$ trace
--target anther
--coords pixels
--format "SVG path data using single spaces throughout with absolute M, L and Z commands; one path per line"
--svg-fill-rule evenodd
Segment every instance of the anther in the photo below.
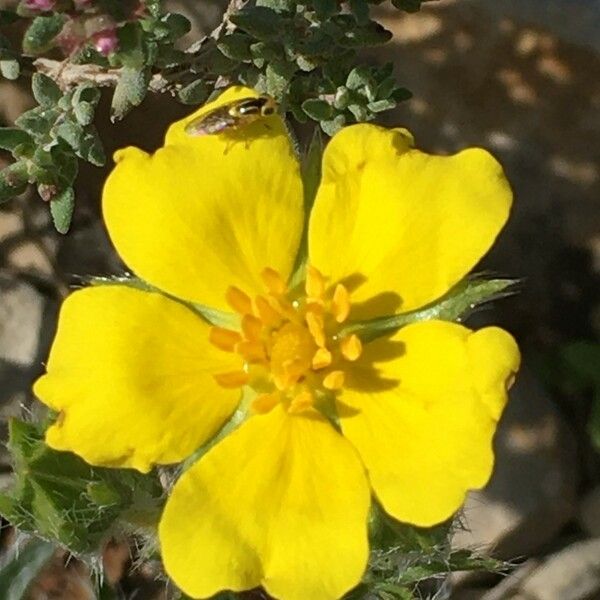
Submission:
M 285 282 L 281 276 L 278 272 L 271 268 L 266 268 L 261 272 L 261 277 L 268 291 L 273 294 L 278 295 L 282 295 L 287 291 L 287 287 Z
M 227 289 L 225 296 L 226 301 L 231 308 L 236 312 L 243 315 L 244 314 L 252 313 L 252 302 L 249 296 L 237 287 L 232 286 Z
M 242 317 L 241 324 L 241 328 L 244 335 L 247 340 L 255 341 L 259 339 L 263 328 L 263 323 L 259 318 L 254 316 L 250 314 L 247 314 Z
M 318 347 L 325 347 L 326 342 L 322 318 L 313 312 L 306 312 L 305 319 L 306 323 L 309 331 Z
M 214 379 L 221 387 L 228 388 L 237 388 L 247 384 L 250 378 L 249 374 L 244 371 L 234 371 L 232 372 L 222 373 L 213 375 Z
M 253 341 L 243 341 L 235 345 L 235 351 L 241 355 L 247 362 L 254 363 L 261 362 L 267 359 L 266 357 L 263 345 L 261 343 Z
M 346 287 L 342 284 L 338 284 L 335 289 L 332 301 L 331 309 L 335 319 L 339 323 L 345 322 L 350 312 L 350 296 Z
M 357 335 L 353 334 L 349 336 L 344 338 L 343 338 L 340 344 L 340 349 L 343 356 L 345 358 L 349 361 L 353 361 L 357 360 L 360 356 L 362 352 L 362 344 L 360 340 Z
M 233 352 L 236 346 L 242 339 L 239 333 L 225 328 L 217 327 L 211 327 L 209 334 L 209 340 L 213 345 L 222 350 L 229 352 Z
M 278 392 L 273 392 L 271 393 L 267 393 L 261 394 L 255 398 L 251 405 L 252 411 L 256 413 L 263 414 L 268 412 L 277 405 L 280 400 L 280 396 Z
M 312 299 L 321 299 L 325 290 L 325 281 L 323 275 L 315 268 L 308 264 L 306 274 L 305 289 L 307 296 Z
M 343 371 L 337 370 L 329 373 L 323 380 L 323 386 L 327 389 L 332 391 L 341 389 L 343 387 L 345 376 Z
M 264 324 L 274 326 L 278 325 L 281 321 L 281 315 L 271 305 L 265 297 L 261 296 L 257 296 L 255 300 L 255 304 L 261 320 Z
M 312 394 L 308 391 L 304 391 L 295 396 L 292 400 L 289 406 L 288 412 L 294 414 L 300 413 L 305 411 L 313 407 L 314 403 L 314 398 Z
M 319 370 L 329 366 L 332 362 L 332 357 L 331 352 L 325 348 L 319 348 L 315 353 L 312 359 L 312 368 L 315 370 Z

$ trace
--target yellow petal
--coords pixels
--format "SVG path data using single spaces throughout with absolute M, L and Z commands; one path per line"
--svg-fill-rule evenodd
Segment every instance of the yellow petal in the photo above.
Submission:
M 240 129 L 238 136 L 218 135 L 190 136 L 183 131 L 190 120 L 224 102 L 257 94 L 245 88 L 231 88 L 216 101 L 187 118 L 172 125 L 166 137 L 166 145 L 152 156 L 132 147 L 116 154 L 117 165 L 107 180 L 103 196 L 103 212 L 110 236 L 122 258 L 137 275 L 161 289 L 178 297 L 224 310 L 229 310 L 225 297 L 228 287 L 235 286 L 253 294 L 264 290 L 261 273 L 268 266 L 287 280 L 293 266 L 303 226 L 303 194 L 299 168 L 281 118 L 277 116 L 266 117 Z
M 63 304 L 56 334 L 47 365 L 47 373 L 35 382 L 34 391 L 41 401 L 61 414 L 47 432 L 47 443 L 55 449 L 73 451 L 92 465 L 129 467 L 148 472 L 152 465 L 178 462 L 189 455 L 215 433 L 236 407 L 240 390 L 225 390 L 215 382 L 211 373 L 239 368 L 239 359 L 212 346 L 208 340 L 209 326 L 190 309 L 157 293 L 150 293 L 123 286 L 104 286 L 85 289 L 72 294 Z
M 512 337 L 501 329 L 492 327 L 473 332 L 460 325 L 438 321 L 412 324 L 402 329 L 389 340 L 381 339 L 365 346 L 364 352 L 339 398 L 339 413 L 343 433 L 356 447 L 367 469 L 372 487 L 386 511 L 399 520 L 422 526 L 430 526 L 446 520 L 460 507 L 468 490 L 481 488 L 489 480 L 494 462 L 492 440 L 498 419 L 507 399 L 506 387 L 519 366 L 519 351 Z
M 167 503 L 159 528 L 163 559 L 167 572 L 184 592 L 195 598 L 206 598 L 224 589 L 239 591 L 263 585 L 272 596 L 281 600 L 335 600 L 358 583 L 366 565 L 368 550 L 366 525 L 369 502 L 369 492 L 362 466 L 353 449 L 316 411 L 293 417 L 284 412 L 280 405 L 267 414 L 253 417 L 212 449 L 179 479 Z
M 480 149 L 470 149 L 449 157 L 431 156 L 410 148 L 411 141 L 404 132 L 364 124 L 346 128 L 334 137 L 325 150 L 322 180 L 311 215 L 309 231 L 310 262 L 332 282 L 344 280 L 352 295 L 353 309 L 351 319 L 364 319 L 416 309 L 441 296 L 467 273 L 489 249 L 508 217 L 512 195 L 501 167 L 491 155 Z

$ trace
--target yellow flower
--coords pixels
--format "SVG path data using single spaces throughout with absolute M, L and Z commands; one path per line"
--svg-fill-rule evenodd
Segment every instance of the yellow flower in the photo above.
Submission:
M 347 322 L 412 310 L 437 299 L 463 278 L 489 248 L 508 217 L 512 192 L 498 163 L 484 150 L 471 149 L 450 157 L 430 156 L 414 149 L 408 133 L 369 125 L 348 126 L 331 140 L 324 154 L 322 179 L 307 226 L 308 259 L 304 277 L 292 277 L 306 219 L 300 169 L 279 116 L 266 117 L 226 135 L 192 137 L 184 132 L 187 122 L 215 106 L 250 94 L 247 89 L 231 88 L 214 103 L 169 128 L 164 147 L 151 155 L 132 147 L 119 152 L 102 200 L 109 235 L 127 265 L 153 288 L 110 285 L 76 291 L 65 301 L 45 374 L 35 385 L 35 393 L 60 416 L 47 433 L 47 443 L 55 449 L 74 451 L 91 464 L 149 470 L 153 465 L 180 462 L 213 438 L 239 405 L 242 386 L 251 416 L 209 450 L 179 478 L 168 501 L 158 530 L 167 573 L 191 597 L 206 598 L 223 589 L 246 590 L 262 584 L 271 595 L 286 600 L 326 600 L 340 597 L 360 581 L 368 556 L 367 522 L 371 493 L 395 519 L 424 527 L 443 522 L 459 508 L 467 490 L 485 485 L 493 467 L 492 438 L 506 399 L 506 387 L 518 367 L 519 351 L 510 335 L 494 326 L 474 332 L 458 324 L 440 321 L 418 322 L 368 344 L 343 332 Z M 190 304 L 231 312 L 231 325 L 210 326 Z

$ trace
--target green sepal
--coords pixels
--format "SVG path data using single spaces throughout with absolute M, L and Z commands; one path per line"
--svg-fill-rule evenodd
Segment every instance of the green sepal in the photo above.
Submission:
M 149 511 L 153 506 L 157 518 L 163 499 L 162 487 L 154 475 L 143 475 L 129 469 L 111 469 L 92 467 L 72 453 L 52 450 L 43 442 L 43 433 L 39 426 L 14 419 L 9 422 L 9 447 L 14 463 L 15 482 L 12 489 L 0 496 L 0 511 L 17 528 L 56 541 L 76 554 L 92 553 L 98 550 L 103 542 L 114 532 L 118 521 L 127 512 L 134 510 L 137 506 Z
M 404 313 L 360 322 L 349 323 L 341 330 L 341 335 L 356 333 L 364 343 L 397 330 L 412 323 L 436 319 L 459 322 L 480 305 L 512 294 L 519 280 L 511 279 L 499 279 L 467 278 L 456 285 L 442 298 L 422 308 Z

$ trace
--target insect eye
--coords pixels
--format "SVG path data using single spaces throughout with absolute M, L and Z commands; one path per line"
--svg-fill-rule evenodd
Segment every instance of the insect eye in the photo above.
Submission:
M 261 112 L 263 116 L 266 116 L 273 115 L 275 111 L 273 106 L 264 106 Z

